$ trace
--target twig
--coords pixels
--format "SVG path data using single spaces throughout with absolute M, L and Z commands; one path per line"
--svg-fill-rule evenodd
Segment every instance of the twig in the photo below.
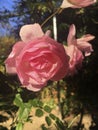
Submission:
M 68 126 L 69 129 L 75 121 L 80 115 L 79 113 L 70 123 Z
M 41 25 L 41 28 L 47 21 L 48 23 L 48 19 L 49 20 L 58 13 L 63 9 L 59 8 L 55 11 L 55 12 L 46 19 Z

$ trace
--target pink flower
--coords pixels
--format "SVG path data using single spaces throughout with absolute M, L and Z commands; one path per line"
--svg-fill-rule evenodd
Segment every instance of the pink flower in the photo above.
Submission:
M 94 36 L 89 34 L 85 35 L 82 37 L 78 39 L 75 38 L 76 31 L 75 26 L 73 23 L 70 27 L 68 36 L 67 41 L 67 46 L 64 46 L 67 54 L 70 58 L 69 63 L 69 70 L 68 75 L 72 75 L 77 72 L 77 69 L 81 68 L 84 57 L 83 54 L 84 52 L 85 56 L 89 56 L 93 50 L 92 47 L 92 45 L 88 42 L 93 39 L 94 39 Z
M 77 47 L 73 45 L 68 45 L 70 46 L 64 46 L 67 54 L 70 58 L 69 63 L 69 70 L 67 75 L 72 75 L 78 72 L 76 71 L 81 68 L 84 57 L 82 53 Z
M 63 46 L 51 38 L 49 37 L 50 33 L 50 31 L 48 31 L 44 34 L 39 24 L 35 24 L 33 25 L 26 25 L 21 28 L 20 33 L 20 34 L 22 41 L 16 43 L 13 47 L 12 51 L 8 57 L 5 62 L 6 69 L 8 73 L 17 74 L 23 86 L 30 90 L 35 91 L 37 91 L 44 87 L 47 83 L 48 80 L 51 80 L 56 81 L 61 79 L 67 74 L 68 68 L 68 57 Z
M 89 56 L 93 50 L 92 47 L 92 46 L 89 42 L 89 41 L 94 39 L 95 37 L 92 35 L 91 34 L 87 34 L 80 38 L 76 39 L 75 37 L 76 31 L 75 26 L 73 23 L 70 27 L 68 36 L 67 41 L 68 45 L 74 45 L 80 50 L 83 52 L 84 52 L 85 56 Z
M 76 8 L 80 8 L 88 6 L 95 3 L 97 0 L 63 0 L 62 5 L 61 3 L 61 8 L 69 8 L 67 7 Z

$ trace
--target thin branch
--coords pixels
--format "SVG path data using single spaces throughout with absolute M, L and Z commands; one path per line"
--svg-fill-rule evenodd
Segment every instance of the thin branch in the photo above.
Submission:
M 45 24 L 54 16 L 62 10 L 61 8 L 58 8 L 55 12 L 46 19 L 41 25 L 41 27 Z

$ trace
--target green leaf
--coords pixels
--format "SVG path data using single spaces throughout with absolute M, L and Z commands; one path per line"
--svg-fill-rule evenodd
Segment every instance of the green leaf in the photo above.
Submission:
M 28 103 L 24 103 L 24 107 L 29 109 L 30 108 L 31 110 L 32 106 L 30 103 L 31 102 L 26 102 Z
M 44 109 L 47 113 L 49 113 L 53 110 L 47 105 L 46 106 L 45 104 Z
M 38 105 L 38 99 L 32 99 L 34 100 L 29 100 L 29 102 L 33 107 L 37 107 Z
M 36 109 L 35 116 L 40 117 L 42 117 L 44 113 L 43 112 L 41 109 Z
M 38 106 L 42 107 L 43 105 L 43 103 L 38 99 L 32 99 L 34 100 L 29 100 L 29 103 L 34 107 L 40 107 Z
M 23 124 L 22 123 L 18 123 L 16 127 L 16 130 L 23 130 Z
M 54 120 L 58 119 L 57 118 L 54 114 L 50 113 L 49 116 Z
M 23 107 L 22 107 L 19 109 L 18 120 L 23 121 L 21 122 L 27 121 L 29 114 L 31 109 Z
M 56 119 L 56 123 L 58 127 L 62 130 L 66 128 L 65 127 L 63 123 L 61 122 L 63 121 L 57 120 Z
M 48 130 L 43 123 L 41 126 L 42 130 Z
M 16 94 L 16 96 L 14 100 L 14 104 L 19 107 L 22 105 L 23 105 L 23 101 L 20 94 Z
M 38 104 L 39 107 L 42 107 L 43 105 L 42 101 L 39 101 Z
M 52 123 L 50 117 L 46 116 L 45 119 L 48 126 L 50 126 Z

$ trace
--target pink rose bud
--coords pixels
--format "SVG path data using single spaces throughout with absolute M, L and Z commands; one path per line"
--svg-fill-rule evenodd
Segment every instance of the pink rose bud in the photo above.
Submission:
M 83 52 L 84 52 L 85 56 L 89 56 L 93 50 L 92 47 L 92 45 L 88 42 L 94 39 L 95 37 L 93 35 L 89 34 L 87 34 L 82 37 L 77 39 L 75 38 L 76 30 L 75 26 L 73 23 L 70 27 L 68 36 L 67 41 L 68 45 L 74 45 L 80 50 Z
M 84 58 L 83 54 L 84 52 L 85 56 L 89 56 L 93 50 L 92 47 L 92 45 L 88 42 L 93 39 L 94 39 L 94 36 L 89 34 L 85 35 L 82 37 L 77 39 L 75 38 L 76 30 L 75 26 L 73 23 L 70 27 L 68 36 L 67 41 L 67 46 L 63 46 L 65 47 L 65 50 L 70 59 L 69 60 L 69 68 L 68 75 L 72 75 L 77 72 L 77 69 L 80 69 L 82 65 L 82 62 Z

